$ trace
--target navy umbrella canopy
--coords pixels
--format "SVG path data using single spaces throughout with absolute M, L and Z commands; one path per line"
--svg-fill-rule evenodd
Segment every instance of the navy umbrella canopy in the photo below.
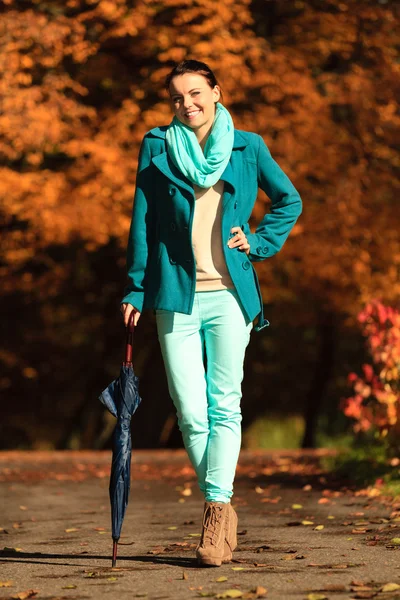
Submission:
M 122 364 L 119 377 L 115 380 L 100 394 L 99 399 L 117 419 L 113 435 L 113 449 L 109 491 L 111 507 L 113 549 L 112 566 L 116 566 L 117 546 L 129 497 L 130 485 L 131 453 L 132 448 L 131 439 L 131 418 L 141 402 L 138 390 L 139 379 L 134 373 L 132 361 L 132 343 L 134 327 L 133 322 L 134 312 L 133 310 L 128 321 L 125 360 Z

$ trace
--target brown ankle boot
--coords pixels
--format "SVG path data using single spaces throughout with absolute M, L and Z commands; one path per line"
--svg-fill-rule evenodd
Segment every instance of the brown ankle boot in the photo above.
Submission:
M 238 518 L 236 512 L 230 502 L 228 505 L 228 514 L 226 540 L 232 553 L 237 546 L 237 530 Z
M 226 524 L 224 554 L 222 562 L 229 562 L 232 558 L 232 554 L 237 546 L 237 526 L 238 520 L 237 515 L 230 502 L 228 504 L 228 516 Z
M 225 551 L 226 547 L 225 541 L 227 528 L 227 521 L 229 508 L 227 503 L 217 502 L 205 502 L 203 516 L 203 527 L 201 539 L 196 549 L 196 554 L 199 564 L 210 566 L 221 566 L 222 562 L 226 555 Z

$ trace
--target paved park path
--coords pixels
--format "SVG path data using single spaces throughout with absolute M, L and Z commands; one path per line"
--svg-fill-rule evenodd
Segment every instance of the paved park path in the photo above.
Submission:
M 333 479 L 321 466 L 322 451 L 254 452 L 242 451 L 237 471 L 233 501 L 239 517 L 238 546 L 231 563 L 215 568 L 202 568 L 196 565 L 194 551 L 201 528 L 203 500 L 184 451 L 158 451 L 133 451 L 131 494 L 120 545 L 117 567 L 111 568 L 110 512 L 108 494 L 111 452 L 0 452 L 0 598 L 47 600 L 109 599 L 184 600 L 203 597 L 218 598 L 266 598 L 272 600 L 373 598 L 400 599 L 400 505 L 382 496 L 376 487 L 358 490 Z

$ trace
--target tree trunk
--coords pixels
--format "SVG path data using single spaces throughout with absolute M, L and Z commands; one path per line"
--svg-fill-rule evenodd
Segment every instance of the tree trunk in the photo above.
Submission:
M 307 397 L 304 415 L 305 421 L 305 431 L 302 443 L 302 448 L 311 448 L 315 447 L 316 428 L 320 411 L 322 399 L 333 369 L 334 349 L 334 316 L 332 312 L 320 312 L 317 328 L 317 342 L 318 346 L 313 381 Z

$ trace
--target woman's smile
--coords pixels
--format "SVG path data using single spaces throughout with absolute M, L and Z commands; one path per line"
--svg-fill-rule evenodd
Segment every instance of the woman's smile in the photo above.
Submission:
M 185 113 L 185 117 L 190 120 L 192 120 L 198 116 L 202 110 L 198 109 L 196 110 L 189 111 Z

